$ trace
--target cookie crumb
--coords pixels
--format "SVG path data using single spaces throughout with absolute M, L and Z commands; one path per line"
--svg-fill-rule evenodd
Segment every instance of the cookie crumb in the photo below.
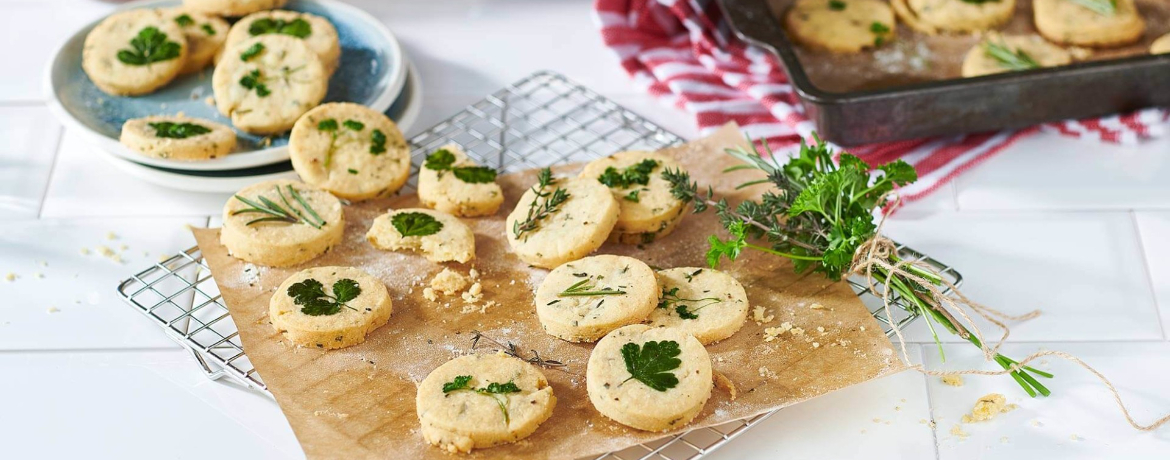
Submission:
M 755 306 L 753 310 L 753 320 L 759 325 L 773 321 L 775 317 L 774 315 L 767 315 L 768 310 L 761 306 Z
M 10 272 L 5 276 L 5 280 L 9 282 L 14 282 L 17 278 L 18 280 L 18 276 L 15 272 Z
M 955 387 L 959 387 L 963 386 L 964 382 L 960 375 L 945 375 L 941 377 L 941 380 L 944 384 Z
M 950 434 L 957 437 L 962 441 L 964 441 L 971 435 L 962 429 L 960 425 L 956 424 L 950 431 Z
M 1014 404 L 1006 404 L 1006 398 L 1002 395 L 997 393 L 993 393 L 984 396 L 978 399 L 970 414 L 963 415 L 962 423 L 969 423 L 987 421 L 992 419 L 1003 413 L 1009 412 L 1019 407 Z

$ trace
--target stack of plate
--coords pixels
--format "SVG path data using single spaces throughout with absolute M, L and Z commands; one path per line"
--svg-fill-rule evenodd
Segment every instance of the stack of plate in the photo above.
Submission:
M 155 115 L 183 113 L 188 116 L 209 119 L 230 126 L 230 120 L 219 113 L 213 105 L 210 68 L 196 74 L 183 76 L 156 92 L 145 96 L 125 97 L 107 95 L 94 86 L 81 68 L 81 56 L 85 37 L 99 21 L 95 21 L 80 30 L 60 46 L 46 69 L 45 86 L 50 107 L 63 124 L 89 141 L 96 154 L 101 154 L 121 170 L 141 179 L 166 187 L 199 192 L 233 192 L 256 182 L 279 178 L 297 178 L 289 160 L 288 135 L 262 137 L 237 131 L 238 143 L 236 151 L 225 157 L 206 161 L 190 162 L 146 157 L 123 146 L 118 140 L 122 124 L 129 119 Z M 307 12 L 329 19 L 337 29 L 342 49 L 341 63 L 330 80 L 326 102 L 354 102 L 385 112 L 405 133 L 417 117 L 422 103 L 421 82 L 398 42 L 385 25 L 362 10 L 333 0 L 291 0 L 284 9 Z M 179 6 L 180 0 L 145 0 L 126 4 L 123 9 Z

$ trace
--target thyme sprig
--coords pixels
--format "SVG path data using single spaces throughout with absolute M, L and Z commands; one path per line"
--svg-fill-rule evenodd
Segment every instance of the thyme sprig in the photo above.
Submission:
M 282 203 L 277 203 L 259 194 L 255 200 L 234 194 L 234 198 L 248 205 L 248 207 L 233 211 L 231 215 L 254 213 L 263 215 L 244 224 L 251 225 L 263 222 L 275 222 L 298 223 L 308 225 L 320 230 L 326 223 L 308 203 L 298 191 L 290 185 L 286 185 L 283 191 L 279 185 L 274 187 Z M 292 204 L 298 204 L 300 209 Z M 287 197 L 292 197 L 292 201 Z
M 557 294 L 558 297 L 582 297 L 595 296 L 618 295 L 626 294 L 626 291 L 609 288 L 598 288 L 591 278 L 587 278 L 579 281 Z
M 540 221 L 546 219 L 558 210 L 563 203 L 571 196 L 565 189 L 558 187 L 551 191 L 546 191 L 545 189 L 556 184 L 557 180 L 553 178 L 550 168 L 544 168 L 538 174 L 538 182 L 532 189 L 536 196 L 529 206 L 525 219 L 515 222 L 512 229 L 514 237 L 518 238 L 525 233 L 538 229 Z
M 496 349 L 501 351 L 506 354 L 515 358 L 520 359 L 537 366 L 550 369 L 561 369 L 567 365 L 557 360 L 543 359 L 535 349 L 530 350 L 532 357 L 524 357 L 517 346 L 510 342 L 505 344 L 489 337 L 477 330 L 472 330 L 472 349 L 476 349 L 481 340 L 493 345 Z
M 889 204 L 888 195 L 897 187 L 905 186 L 917 180 L 917 173 L 910 165 L 900 160 L 873 168 L 858 157 L 842 152 L 835 163 L 834 152 L 814 134 L 815 145 L 801 144 L 799 153 L 791 158 L 776 155 L 765 145 L 763 151 L 749 139 L 750 148 L 738 147 L 725 152 L 744 163 L 724 171 L 757 170 L 765 174 L 764 178 L 743 183 L 738 188 L 762 184 L 772 186 L 757 200 L 746 200 L 733 207 L 724 199 L 717 200 L 711 186 L 703 193 L 685 170 L 668 170 L 662 173 L 676 199 L 693 203 L 695 214 L 712 208 L 732 237 L 725 240 L 712 234 L 709 239 L 708 263 L 714 267 L 723 259 L 736 260 L 746 248 L 790 259 L 796 272 L 820 272 L 833 281 L 849 275 L 856 251 L 877 235 L 877 226 L 873 221 L 873 212 Z M 935 329 L 935 323 L 983 349 L 981 341 L 940 304 L 929 291 L 905 273 L 934 285 L 940 285 L 942 280 L 938 275 L 902 262 L 896 254 L 888 254 L 888 265 L 904 267 L 905 272 L 897 273 L 874 267 L 869 274 L 874 282 L 895 293 L 903 299 L 901 306 L 911 313 L 923 315 L 945 361 L 941 342 Z M 1031 396 L 1051 394 L 1033 375 L 1050 378 L 1051 374 L 1027 366 L 1019 367 L 1016 361 L 997 353 L 994 358 Z

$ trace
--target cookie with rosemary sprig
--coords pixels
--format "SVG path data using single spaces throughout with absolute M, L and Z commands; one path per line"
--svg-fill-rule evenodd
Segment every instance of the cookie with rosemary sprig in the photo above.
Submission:
M 623 327 L 613 331 L 600 340 L 591 352 L 586 369 L 587 392 L 592 405 L 604 416 L 624 425 L 647 431 L 665 431 L 685 426 L 701 412 L 712 391 L 713 383 L 711 358 L 703 345 L 693 336 L 677 328 L 655 327 L 640 324 Z
M 389 196 L 401 189 L 408 179 L 411 167 L 407 144 L 396 124 L 384 114 L 355 103 L 326 103 L 309 110 L 295 124 L 289 137 L 289 152 L 293 167 L 302 180 L 329 191 L 340 198 L 357 201 Z
M 1136 6 L 1134 0 L 1033 0 L 1034 22 L 1039 33 L 1052 42 L 1059 44 L 1092 47 L 1113 47 L 1133 43 L 1141 39 L 1145 30 L 1145 23 Z
M 627 256 L 597 255 L 566 263 L 552 270 L 537 288 L 534 299 L 537 316 L 545 332 L 560 339 L 572 342 L 591 342 L 620 327 L 641 322 L 654 310 L 659 301 L 659 292 L 653 271 L 642 261 Z
M 511 250 L 523 261 L 533 266 L 551 269 L 564 263 L 584 257 L 604 244 L 619 218 L 620 208 L 611 191 L 595 179 L 580 177 L 568 178 L 554 177 L 549 168 L 538 171 L 535 184 L 521 196 L 514 210 L 508 215 L 504 229 Z
M 416 408 L 423 438 L 429 443 L 451 453 L 468 453 L 473 450 L 516 442 L 529 436 L 552 415 L 557 399 L 547 379 L 537 367 L 520 359 L 500 353 L 466 355 L 450 360 L 432 371 L 419 383 L 416 395 Z
M 465 263 L 475 258 L 475 237 L 470 228 L 456 217 L 434 210 L 418 208 L 404 208 L 390 211 L 374 220 L 366 235 L 367 240 L 376 248 L 393 251 L 419 252 L 428 260 L 435 262 L 454 262 Z
M 733 277 L 721 271 L 709 268 L 687 267 L 669 268 L 655 272 L 660 292 L 658 304 L 647 319 L 647 325 L 678 328 L 694 336 L 705 345 L 729 338 L 742 327 L 747 316 L 749 305 L 746 292 L 741 284 Z
M 492 168 L 480 165 L 470 159 L 458 145 L 449 144 L 443 146 L 427 155 L 420 169 L 418 179 L 418 194 L 420 202 L 425 206 L 460 217 L 478 217 L 496 214 L 504 198 L 500 185 L 496 182 L 497 172 Z
M 339 200 L 327 192 L 297 181 L 285 180 L 274 180 L 259 183 L 240 190 L 224 205 L 220 240 L 231 256 L 254 264 L 277 267 L 293 266 L 310 260 L 324 253 L 341 241 L 345 226 L 344 211 Z
M 324 266 L 303 270 L 287 278 L 274 292 L 269 303 L 269 318 L 274 328 L 291 343 L 298 346 L 322 349 L 338 349 L 362 343 L 371 332 L 387 323 L 391 316 L 393 307 L 392 301 L 384 284 L 377 278 L 360 269 L 351 267 Z
M 1073 56 L 1069 51 L 1050 43 L 1036 35 L 1002 35 L 992 32 L 968 52 L 963 62 L 961 73 L 963 77 L 969 77 L 1066 65 L 1073 62 Z
M 670 184 L 661 178 L 661 172 L 667 169 L 678 169 L 682 166 L 671 157 L 658 152 L 636 151 L 625 151 L 592 161 L 583 168 L 580 177 L 594 178 L 610 189 L 620 208 L 618 219 L 607 241 L 629 244 L 647 244 L 670 234 L 686 214 L 686 204 L 670 195 Z

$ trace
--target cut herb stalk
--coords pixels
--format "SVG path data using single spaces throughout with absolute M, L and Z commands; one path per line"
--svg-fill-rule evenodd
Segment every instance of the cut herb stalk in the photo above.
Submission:
M 818 272 L 833 280 L 840 280 L 854 269 L 854 255 L 877 235 L 878 226 L 873 222 L 873 212 L 888 205 L 888 194 L 917 180 L 917 174 L 910 165 L 900 160 L 873 168 L 855 156 L 842 152 L 838 163 L 833 161 L 834 154 L 814 133 L 815 145 L 802 144 L 799 154 L 783 162 L 765 147 L 763 153 L 753 142 L 751 148 L 727 149 L 728 154 L 744 162 L 726 171 L 751 169 L 763 171 L 767 178 L 743 184 L 769 183 L 775 187 L 756 200 L 747 200 L 734 207 L 722 199 L 717 201 L 710 186 L 703 194 L 685 171 L 664 170 L 662 177 L 671 184 L 672 195 L 685 202 L 692 202 L 696 214 L 712 208 L 732 237 L 726 240 L 713 235 L 709 239 L 708 264 L 715 268 L 722 259 L 735 260 L 746 248 L 790 259 L 798 273 Z M 882 262 L 899 270 L 891 270 L 875 264 L 868 265 L 870 280 L 903 300 L 901 307 L 914 314 L 922 314 L 938 346 L 940 355 L 945 359 L 935 323 L 984 350 L 982 342 L 951 314 L 925 285 L 939 286 L 944 282 L 939 275 L 905 263 L 895 253 L 883 255 Z M 1017 368 L 1017 362 L 998 353 L 992 360 L 1003 367 L 1031 396 L 1051 394 L 1033 375 L 1048 378 L 1053 375 L 1025 366 Z

